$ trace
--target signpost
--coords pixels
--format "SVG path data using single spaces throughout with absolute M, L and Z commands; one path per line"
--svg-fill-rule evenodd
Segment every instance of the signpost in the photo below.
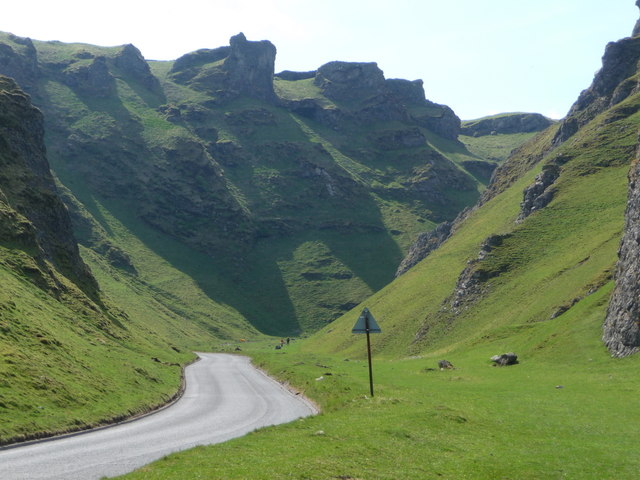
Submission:
M 375 319 L 368 308 L 364 308 L 352 330 L 352 334 L 357 334 L 366 333 L 367 345 L 368 358 L 370 389 L 371 396 L 374 396 L 373 383 L 370 338 L 369 333 L 381 333 L 381 330 Z

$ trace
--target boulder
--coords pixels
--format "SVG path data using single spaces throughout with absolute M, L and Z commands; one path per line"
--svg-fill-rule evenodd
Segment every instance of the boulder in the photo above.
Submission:
M 494 362 L 494 366 L 504 366 L 513 365 L 518 363 L 518 358 L 516 354 L 512 352 L 508 353 L 504 353 L 499 355 L 492 356 L 490 361 Z
M 452 363 L 447 360 L 441 360 L 438 362 L 438 366 L 441 370 L 448 369 L 453 369 L 455 368 Z

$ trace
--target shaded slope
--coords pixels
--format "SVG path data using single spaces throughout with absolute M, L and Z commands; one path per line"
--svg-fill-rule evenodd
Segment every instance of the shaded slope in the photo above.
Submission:
M 180 381 L 180 366 L 194 357 L 184 346 L 205 345 L 218 340 L 215 335 L 226 336 L 248 332 L 244 321 L 227 321 L 224 329 L 214 331 L 213 324 L 201 314 L 200 323 L 186 321 L 181 312 L 167 306 L 180 304 L 161 297 L 163 292 L 137 282 L 126 271 L 133 268 L 126 255 L 90 224 L 82 234 L 91 231 L 105 256 L 84 250 L 84 257 L 95 269 L 96 278 L 81 258 L 71 227 L 72 221 L 58 194 L 45 154 L 42 115 L 12 80 L 0 77 L 0 213 L 0 390 L 0 444 L 77 430 L 143 412 L 168 400 L 178 392 Z

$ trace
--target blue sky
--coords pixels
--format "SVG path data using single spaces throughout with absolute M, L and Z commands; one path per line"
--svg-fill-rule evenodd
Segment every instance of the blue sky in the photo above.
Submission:
M 329 61 L 376 61 L 387 78 L 423 79 L 427 98 L 450 106 L 464 120 L 507 111 L 531 111 L 557 118 L 564 116 L 581 91 L 588 86 L 600 64 L 606 43 L 629 35 L 639 15 L 633 0 L 484 0 L 184 0 L 180 1 L 114 0 L 103 2 L 71 0 L 31 0 L 27 13 L 21 1 L 3 5 L 0 30 L 35 39 L 88 43 L 106 46 L 134 43 L 147 59 L 173 59 L 198 48 L 213 48 L 228 44 L 229 37 L 241 31 L 251 40 L 269 39 L 277 46 L 276 70 L 312 70 Z

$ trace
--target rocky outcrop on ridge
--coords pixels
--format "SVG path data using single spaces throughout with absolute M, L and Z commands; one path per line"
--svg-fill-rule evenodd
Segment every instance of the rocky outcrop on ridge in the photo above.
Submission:
M 419 125 L 432 131 L 445 138 L 455 141 L 460 133 L 461 122 L 459 118 L 450 107 L 432 102 L 426 99 L 422 80 L 386 79 L 386 86 L 394 97 L 407 109 L 412 120 Z
M 68 86 L 82 94 L 102 98 L 109 97 L 115 93 L 116 86 L 115 79 L 111 74 L 107 65 L 107 59 L 103 56 L 93 58 L 89 63 L 75 63 L 66 68 L 63 72 L 64 78 L 64 83 Z
M 28 38 L 23 38 L 8 34 L 8 40 L 14 45 L 4 44 L 0 44 L 0 64 L 3 65 L 3 74 L 14 79 L 24 90 L 31 91 L 34 87 L 39 75 L 39 71 L 37 53 L 32 41 Z
M 581 127 L 604 111 L 618 104 L 630 96 L 640 91 L 640 83 L 638 79 L 638 60 L 640 56 L 640 32 L 637 23 L 633 33 L 633 37 L 625 38 L 607 45 L 602 60 L 602 67 L 596 74 L 590 87 L 583 91 L 571 108 L 567 116 L 562 122 L 554 140 L 554 145 L 559 145 L 568 139 Z M 640 7 L 640 3 L 635 4 Z
M 364 98 L 387 93 L 386 88 L 384 75 L 375 62 L 352 62 L 334 61 L 323 65 L 318 69 L 313 83 L 320 88 L 325 96 L 334 100 L 352 100 L 355 96 L 359 98 Z
M 204 49 L 185 55 L 176 60 L 171 71 L 172 78 L 176 81 L 210 93 L 221 95 L 227 98 L 232 98 L 242 94 L 252 97 L 272 101 L 276 99 L 273 87 L 274 68 L 276 53 L 276 48 L 270 41 L 248 41 L 242 32 L 230 38 L 230 46 L 210 50 Z
M 553 124 L 555 122 L 539 113 L 514 113 L 510 114 L 504 114 L 497 116 L 488 117 L 476 120 L 463 122 L 460 133 L 462 135 L 477 137 L 489 135 L 502 134 L 528 133 L 541 131 Z
M 160 85 L 157 79 L 152 73 L 148 64 L 137 47 L 131 44 L 127 44 L 115 55 L 113 62 L 116 67 L 126 73 L 148 89 L 157 93 L 160 91 Z
M 394 120 L 413 123 L 421 127 L 426 128 L 447 139 L 456 140 L 460 130 L 460 120 L 449 107 L 426 100 L 422 80 L 385 79 L 383 71 L 373 62 L 366 63 L 333 61 L 321 66 L 314 77 L 314 84 L 320 88 L 326 97 L 337 102 L 344 102 L 351 105 L 348 112 L 339 108 L 340 117 L 365 123 L 370 123 L 381 120 Z M 322 118 L 316 108 L 313 113 L 316 118 Z

